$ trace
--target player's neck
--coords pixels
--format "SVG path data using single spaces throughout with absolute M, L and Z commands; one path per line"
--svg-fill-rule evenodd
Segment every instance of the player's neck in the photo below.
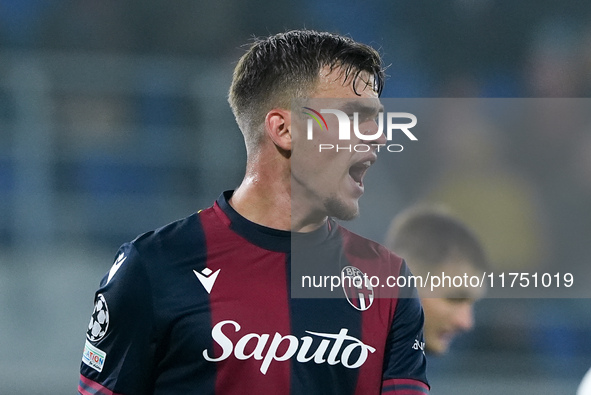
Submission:
M 290 187 L 289 182 L 278 182 L 278 177 L 274 179 L 272 175 L 250 170 L 248 171 L 241 184 L 235 191 L 230 201 L 231 205 L 240 215 L 253 222 L 263 226 L 281 230 L 291 230 L 291 206 Z
M 282 230 L 289 230 L 297 232 L 310 232 L 322 226 L 326 221 L 326 216 L 321 214 L 315 215 L 303 210 L 298 210 L 297 204 L 294 204 L 289 185 L 285 186 L 277 182 L 265 183 L 256 178 L 247 175 L 240 186 L 236 190 L 230 200 L 232 207 L 241 215 L 250 221 L 271 228 Z M 297 215 L 304 213 L 307 215 Z
M 295 232 L 300 232 L 304 233 L 314 231 L 326 223 L 327 218 L 326 213 L 313 209 L 314 205 L 308 201 L 309 197 L 302 198 L 297 196 L 292 188 L 291 201 L 291 212 L 292 216 L 291 223 L 291 230 Z
M 326 213 L 310 210 L 315 206 L 309 202 L 309 193 L 299 193 L 292 189 L 291 169 L 289 160 L 281 155 L 277 155 L 274 145 L 270 150 L 260 152 L 256 155 L 252 155 L 247 162 L 246 174 L 241 184 L 235 191 L 230 201 L 231 206 L 241 215 L 250 221 L 260 225 L 280 230 L 289 230 L 297 232 L 310 232 L 322 226 L 326 221 Z

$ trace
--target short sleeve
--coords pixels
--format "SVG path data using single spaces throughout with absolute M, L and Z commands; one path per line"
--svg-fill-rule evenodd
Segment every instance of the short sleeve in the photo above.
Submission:
M 424 341 L 423 336 L 424 314 L 416 288 L 406 297 L 398 299 L 395 312 L 386 347 L 382 388 L 382 394 L 395 395 L 399 394 L 410 395 L 422 395 L 429 394 L 429 388 L 426 376 L 426 357 L 424 351 Z M 402 263 L 399 276 L 410 276 L 411 274 L 406 264 Z
M 79 393 L 84 395 L 91 394 L 145 394 L 151 392 L 154 357 L 153 326 L 153 312 L 149 279 L 144 266 L 133 244 L 125 244 L 119 250 L 114 263 L 110 270 L 103 278 L 94 299 L 95 303 L 87 330 L 80 372 Z

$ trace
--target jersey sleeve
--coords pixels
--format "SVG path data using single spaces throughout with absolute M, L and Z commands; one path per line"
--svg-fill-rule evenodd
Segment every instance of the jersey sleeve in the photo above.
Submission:
M 153 312 L 149 279 L 146 270 L 133 244 L 125 244 L 120 248 L 114 263 L 109 272 L 105 275 L 95 296 L 95 303 L 88 327 L 81 365 L 78 392 L 83 395 L 146 394 L 151 392 L 154 357 L 153 324 Z
M 405 297 L 398 299 L 395 312 L 386 347 L 382 388 L 382 395 L 422 395 L 429 394 L 429 387 L 426 375 L 426 357 L 424 351 L 423 326 L 424 322 L 424 316 L 418 293 L 414 287 L 409 294 L 405 293 Z M 403 261 L 399 276 L 411 276 L 410 270 Z

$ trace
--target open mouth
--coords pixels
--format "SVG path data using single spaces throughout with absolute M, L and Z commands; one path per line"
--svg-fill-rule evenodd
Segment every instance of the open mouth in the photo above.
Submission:
M 366 172 L 371 165 L 372 163 L 368 160 L 369 161 L 360 162 L 355 164 L 349 168 L 349 174 L 352 179 L 360 186 L 363 186 L 363 178 Z

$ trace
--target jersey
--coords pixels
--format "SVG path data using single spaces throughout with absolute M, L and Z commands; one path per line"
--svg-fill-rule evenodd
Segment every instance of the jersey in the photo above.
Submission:
M 335 298 L 291 297 L 293 233 L 269 228 L 250 222 L 235 211 L 229 203 L 232 190 L 221 195 L 213 206 L 157 230 L 146 233 L 121 247 L 110 270 L 101 281 L 88 329 L 82 360 L 78 391 L 82 394 L 168 394 L 386 394 L 423 395 L 429 392 L 422 335 L 423 313 L 418 297 L 402 298 Z M 378 244 L 351 233 L 330 219 L 324 227 L 304 235 L 305 255 L 316 250 L 330 266 L 368 270 L 383 267 L 396 274 L 409 273 L 404 261 Z

